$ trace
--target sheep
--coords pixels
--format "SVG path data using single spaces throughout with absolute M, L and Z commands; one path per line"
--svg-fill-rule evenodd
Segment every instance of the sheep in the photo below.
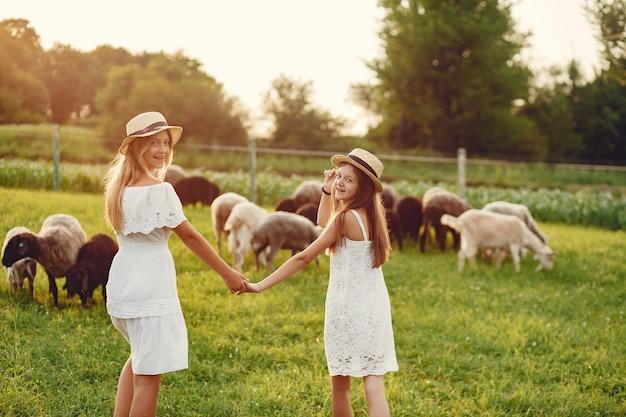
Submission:
M 270 271 L 274 271 L 273 260 L 279 249 L 290 249 L 293 253 L 303 250 L 319 236 L 322 230 L 320 226 L 315 225 L 309 220 L 303 216 L 294 213 L 284 212 L 270 212 L 261 222 L 253 232 L 251 244 L 255 257 L 255 261 L 258 265 L 259 260 L 268 267 Z M 315 262 L 319 265 L 317 258 Z
M 497 249 L 509 252 L 513 260 L 516 272 L 520 272 L 520 252 L 522 248 L 526 248 L 535 254 L 535 258 L 540 262 L 536 270 L 545 269 L 549 270 L 553 268 L 553 260 L 555 255 L 551 248 L 546 245 L 534 234 L 528 228 L 518 217 L 484 210 L 471 209 L 466 211 L 457 217 L 447 214 L 441 216 L 441 223 L 457 230 L 461 236 L 461 246 L 458 255 L 458 272 L 462 271 L 466 257 L 473 268 L 476 268 L 475 256 L 478 249 L 483 248 Z M 503 258 L 499 257 L 497 265 L 499 269 Z
M 275 207 L 275 211 L 283 211 L 295 213 L 297 209 L 294 199 L 289 197 L 290 198 L 284 198 L 278 201 Z
M 25 258 L 16 262 L 11 266 L 5 268 L 9 285 L 14 292 L 23 287 L 24 281 L 28 279 L 28 290 L 31 297 L 34 297 L 34 278 L 35 280 L 37 266 L 36 261 L 30 258 Z M 3 244 L 1 253 L 4 254 L 7 244 L 12 237 L 22 233 L 30 233 L 30 230 L 24 227 L 15 227 L 8 231 Z
M 187 177 L 186 171 L 180 165 L 172 164 L 167 169 L 165 177 L 165 181 L 170 183 L 173 187 L 182 179 Z
M 220 192 L 219 187 L 204 177 L 198 176 L 190 176 L 179 180 L 174 187 L 175 191 L 177 194 L 183 205 L 195 204 L 199 202 L 204 205 L 210 206 Z
M 396 203 L 396 211 L 400 224 L 403 240 L 407 235 L 415 242 L 417 242 L 423 221 L 422 204 L 422 200 L 414 196 L 410 195 L 402 198 Z
M 78 293 L 83 307 L 85 307 L 87 303 L 93 296 L 93 292 L 100 284 L 105 305 L 107 300 L 106 287 L 110 268 L 114 257 L 118 251 L 118 246 L 115 240 L 105 234 L 95 234 L 88 242 L 83 245 L 78 254 L 77 261 L 71 270 L 66 274 L 66 283 L 64 288 L 67 290 L 67 297 L 69 298 Z
M 503 214 L 515 215 L 523 221 L 532 233 L 534 233 L 543 243 L 547 243 L 547 239 L 544 234 L 540 231 L 538 226 L 533 217 L 528 207 L 522 204 L 517 204 L 504 201 L 494 201 L 485 205 L 482 209 Z
M 311 203 L 307 203 L 299 207 L 298 207 L 295 213 L 303 216 L 309 219 L 313 224 L 317 225 L 317 216 L 318 212 L 319 204 Z
M 2 256 L 2 262 L 5 267 L 13 266 L 18 260 L 28 257 L 32 258 L 42 265 L 48 277 L 50 293 L 54 296 L 54 308 L 59 308 L 58 299 L 58 291 L 55 278 L 65 277 L 66 275 L 76 263 L 80 249 L 85 244 L 86 236 L 79 222 L 75 217 L 65 214 L 54 214 L 45 219 L 38 234 L 29 232 L 18 234 L 10 239 Z
M 237 203 L 248 202 L 247 198 L 231 191 L 226 193 L 222 194 L 215 198 L 211 205 L 211 215 L 214 233 L 215 233 L 218 251 L 221 255 L 222 234 L 226 235 L 225 224 L 230 214 L 232 209 Z
M 390 209 L 394 209 L 397 202 L 399 198 L 398 194 L 394 187 L 388 185 L 384 185 L 383 190 L 381 195 L 381 199 L 385 208 Z
M 298 185 L 294 192 L 292 196 L 296 207 L 296 209 L 304 204 L 309 203 L 319 204 L 321 199 L 322 191 L 322 182 L 314 180 L 304 181 Z
M 458 249 L 459 241 L 459 236 L 457 231 L 440 223 L 441 216 L 444 214 L 449 214 L 454 216 L 458 216 L 465 211 L 472 208 L 468 202 L 455 194 L 439 187 L 435 187 L 426 191 L 422 199 L 423 209 L 423 229 L 420 242 L 420 251 L 423 253 L 425 249 L 425 240 L 430 234 L 430 227 L 435 228 L 435 236 L 441 251 L 445 251 L 446 237 L 448 230 L 453 234 L 453 247 Z
M 390 239 L 391 242 L 397 242 L 399 250 L 403 250 L 403 243 L 401 225 L 398 216 L 397 212 L 393 209 L 389 208 L 385 208 L 385 214 L 387 222 L 387 226 Z
M 247 255 L 251 249 L 251 242 L 253 231 L 268 213 L 266 210 L 258 206 L 252 202 L 243 202 L 235 205 L 232 209 L 225 223 L 224 228 L 228 235 L 228 247 L 231 255 L 233 268 L 239 271 L 242 271 L 243 264 Z M 255 256 L 255 270 L 258 270 L 258 260 Z

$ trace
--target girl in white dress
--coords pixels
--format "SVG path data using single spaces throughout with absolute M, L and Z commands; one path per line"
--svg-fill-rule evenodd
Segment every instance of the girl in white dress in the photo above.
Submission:
M 370 417 L 388 417 L 390 413 L 384 390 L 383 374 L 398 370 L 393 335 L 390 302 L 381 267 L 388 257 L 391 248 L 384 209 L 380 197 L 382 186 L 380 182 L 383 166 L 379 159 L 364 149 L 356 148 L 347 155 L 335 155 L 330 159 L 336 169 L 324 171 L 323 192 L 318 211 L 318 224 L 325 228 L 320 236 L 303 251 L 293 256 L 273 273 L 259 283 L 246 283 L 245 292 L 261 292 L 294 275 L 328 248 L 330 252 L 330 277 L 326 300 L 324 335 L 326 357 L 331 378 L 332 412 L 333 417 L 353 416 L 350 398 L 350 377 L 363 377 L 366 398 Z
M 187 220 L 183 212 L 181 203 L 171 184 L 163 181 L 166 171 L 173 159 L 173 147 L 181 137 L 182 127 L 168 125 L 162 114 L 158 112 L 141 113 L 126 124 L 127 135 L 104 179 L 106 218 L 116 235 L 120 248 L 112 263 L 107 286 L 107 309 L 114 325 L 130 344 L 131 353 L 120 374 L 116 398 L 114 416 L 155 416 L 159 386 L 162 373 L 188 368 L 188 351 L 187 332 L 177 292 L 175 264 L 166 242 L 173 231 L 196 256 L 220 275 L 232 294 L 243 289 L 245 278 L 223 261 L 207 241 Z

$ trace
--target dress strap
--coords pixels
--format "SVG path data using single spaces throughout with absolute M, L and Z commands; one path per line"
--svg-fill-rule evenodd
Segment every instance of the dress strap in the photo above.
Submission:
M 369 237 L 368 237 L 363 223 L 361 218 L 359 214 L 356 210 L 352 209 L 351 210 L 351 211 L 355 217 L 361 229 L 365 241 L 369 240 Z

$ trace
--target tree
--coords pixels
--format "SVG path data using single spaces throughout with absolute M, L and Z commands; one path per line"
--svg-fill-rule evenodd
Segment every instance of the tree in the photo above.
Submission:
M 329 112 L 315 108 L 311 102 L 312 88 L 312 82 L 303 82 L 280 75 L 271 83 L 272 87 L 265 95 L 262 106 L 264 113 L 273 119 L 274 129 L 271 135 L 272 146 L 294 148 L 311 148 L 311 144 L 318 148 L 331 143 L 341 136 L 341 130 L 345 125 L 345 120 L 333 117 Z
M 179 53 L 172 55 L 160 54 L 145 54 L 137 59 L 145 65 L 132 64 L 124 66 L 112 67 L 108 74 L 106 86 L 98 92 L 96 100 L 96 110 L 101 115 L 102 127 L 105 136 L 119 138 L 124 133 L 119 121 L 128 120 L 138 113 L 149 110 L 160 111 L 167 116 L 168 122 L 184 126 L 186 142 L 207 143 L 245 143 L 247 134 L 243 126 L 243 116 L 237 109 L 234 100 L 226 96 L 220 84 L 200 70 L 200 63 Z
M 509 5 L 495 0 L 383 0 L 378 3 L 386 10 L 380 35 L 386 56 L 367 64 L 377 75 L 377 83 L 372 86 L 355 85 L 353 91 L 359 101 L 367 104 L 368 109 L 377 111 L 383 121 L 373 133 L 384 137 L 392 148 L 427 148 L 433 152 L 452 153 L 459 147 L 466 147 L 471 154 L 513 153 L 519 156 L 535 157 L 537 145 L 528 143 L 532 138 L 533 127 L 530 121 L 518 112 L 519 104 L 527 101 L 530 72 L 518 57 L 527 36 L 515 32 Z
M 39 37 L 26 19 L 9 19 L 0 22 L 0 81 L 0 123 L 36 123 L 45 121 L 49 103 L 48 92 L 40 77 L 45 56 L 39 42 Z
M 608 63 L 609 67 L 605 75 L 615 78 L 621 82 L 626 84 L 626 0 L 595 0 L 588 3 L 586 9 L 590 16 L 592 21 L 598 25 L 599 38 L 603 45 L 603 58 Z

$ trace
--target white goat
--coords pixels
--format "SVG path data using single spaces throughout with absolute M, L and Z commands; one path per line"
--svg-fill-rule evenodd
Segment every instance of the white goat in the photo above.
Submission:
M 540 262 L 536 270 L 547 269 L 552 269 L 554 256 L 553 250 L 538 239 L 518 217 L 484 210 L 469 209 L 457 217 L 447 214 L 441 215 L 441 223 L 457 230 L 461 236 L 460 250 L 458 254 L 458 270 L 462 271 L 466 257 L 473 268 L 476 268 L 475 256 L 479 248 L 501 249 L 509 252 L 513 260 L 516 272 L 520 272 L 520 253 L 522 248 L 526 248 L 535 254 L 535 258 Z M 503 257 L 499 257 L 496 266 L 500 267 Z
M 237 204 L 244 202 L 248 202 L 247 198 L 234 192 L 227 192 L 215 198 L 211 204 L 211 215 L 218 251 L 221 255 L 221 249 L 222 235 L 227 233 L 224 227 L 233 207 Z
M 255 255 L 255 262 L 260 261 L 269 268 L 270 271 L 274 271 L 273 259 L 280 249 L 290 249 L 293 253 L 303 250 L 315 240 L 320 234 L 323 229 L 319 226 L 315 225 L 306 217 L 293 213 L 280 211 L 269 213 L 254 230 L 251 245 Z M 315 262 L 319 265 L 317 257 Z
M 234 205 L 226 222 L 224 228 L 228 235 L 228 246 L 232 259 L 233 268 L 241 272 L 246 256 L 251 250 L 251 243 L 253 231 L 268 214 L 266 210 L 251 202 L 245 202 Z M 258 270 L 258 260 L 255 256 L 255 270 Z
M 55 309 L 59 307 L 58 300 L 58 290 L 55 278 L 65 277 L 77 261 L 78 253 L 86 241 L 86 236 L 78 220 L 72 216 L 65 214 L 54 214 L 45 219 L 38 234 L 27 232 L 12 237 L 8 242 L 2 256 L 2 264 L 7 267 L 11 266 L 21 259 L 29 257 L 35 260 L 45 268 L 49 282 L 49 289 L 53 296 Z
M 5 267 L 7 278 L 9 285 L 14 292 L 23 287 L 24 281 L 28 279 L 28 290 L 31 297 L 34 297 L 34 278 L 35 280 L 37 266 L 36 261 L 31 258 L 24 258 L 17 261 L 11 266 Z M 3 244 L 1 253 L 4 254 L 6 248 L 9 241 L 15 236 L 22 233 L 31 233 L 30 230 L 24 227 L 14 227 L 8 231 Z

